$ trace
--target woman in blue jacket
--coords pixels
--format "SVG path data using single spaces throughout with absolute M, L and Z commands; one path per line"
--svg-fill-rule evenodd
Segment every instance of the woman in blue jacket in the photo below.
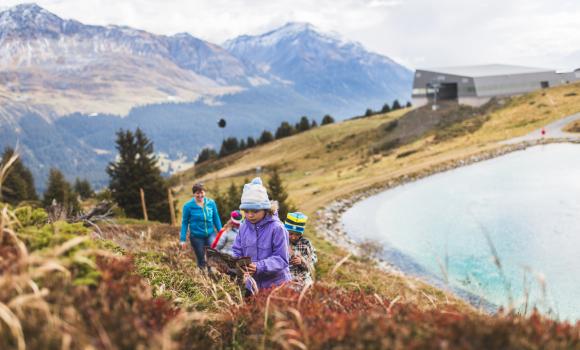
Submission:
M 189 228 L 189 234 L 190 242 L 196 256 L 198 265 L 201 269 L 206 266 L 204 252 L 204 248 L 211 245 L 214 239 L 215 235 L 222 227 L 221 221 L 215 201 L 205 197 L 204 186 L 200 183 L 195 183 L 191 189 L 195 197 L 183 206 L 182 224 L 180 238 L 180 244 L 183 250 L 186 248 L 187 232 Z

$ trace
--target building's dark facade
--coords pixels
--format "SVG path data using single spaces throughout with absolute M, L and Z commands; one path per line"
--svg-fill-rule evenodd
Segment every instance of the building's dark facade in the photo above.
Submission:
M 432 102 L 436 98 L 440 100 L 453 100 L 466 105 L 478 106 L 497 96 L 510 96 L 529 92 L 539 89 L 568 83 L 580 79 L 580 72 L 558 73 L 554 70 L 497 64 L 477 66 L 452 67 L 433 69 L 421 69 L 416 71 L 413 87 L 413 106 L 420 106 Z

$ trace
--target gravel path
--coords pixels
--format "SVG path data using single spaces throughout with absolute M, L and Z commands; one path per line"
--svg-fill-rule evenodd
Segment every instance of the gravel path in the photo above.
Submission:
M 580 119 L 580 113 L 577 113 L 547 125 L 543 128 L 545 131 L 545 135 L 542 135 L 541 132 L 542 128 L 536 130 L 526 135 L 501 142 L 501 144 L 515 144 L 526 141 L 532 141 L 544 139 L 559 139 L 580 140 L 580 133 L 570 133 L 562 131 L 565 126 L 574 121 Z

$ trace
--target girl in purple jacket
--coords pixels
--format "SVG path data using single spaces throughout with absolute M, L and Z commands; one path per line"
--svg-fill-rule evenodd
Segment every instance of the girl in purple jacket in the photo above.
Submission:
M 232 248 L 234 257 L 241 257 L 250 256 L 252 261 L 247 270 L 256 282 L 258 288 L 267 288 L 278 285 L 291 280 L 289 269 L 288 244 L 289 240 L 288 233 L 283 224 L 273 212 L 267 193 L 259 177 L 252 180 L 250 184 L 245 184 L 242 195 L 240 209 L 245 212 L 245 218 Z

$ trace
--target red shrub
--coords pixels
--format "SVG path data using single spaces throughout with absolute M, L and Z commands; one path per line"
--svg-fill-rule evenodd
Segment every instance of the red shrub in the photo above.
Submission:
M 113 344 L 120 349 L 133 349 L 139 346 L 146 346 L 152 334 L 161 330 L 178 312 L 167 300 L 160 298 L 153 298 L 149 288 L 138 275 L 133 272 L 134 268 L 132 261 L 128 258 L 99 258 L 97 264 L 102 276 L 98 287 L 76 288 L 74 296 L 74 303 L 88 328 L 89 333 L 99 335 L 96 346 L 103 347 Z
M 395 304 L 389 309 L 390 301 L 360 292 L 316 286 L 298 303 L 299 293 L 287 288 L 271 291 L 263 291 L 237 312 L 230 324 L 225 326 L 223 332 L 230 341 L 252 348 L 261 344 L 265 340 L 268 347 L 283 347 L 297 340 L 311 349 L 361 349 L 378 348 L 401 349 L 572 349 L 580 347 L 580 323 L 572 325 L 547 319 L 535 313 L 528 318 L 513 316 L 469 314 L 444 306 L 432 311 L 423 311 L 410 304 Z M 269 294 L 268 325 L 264 330 L 264 321 Z

